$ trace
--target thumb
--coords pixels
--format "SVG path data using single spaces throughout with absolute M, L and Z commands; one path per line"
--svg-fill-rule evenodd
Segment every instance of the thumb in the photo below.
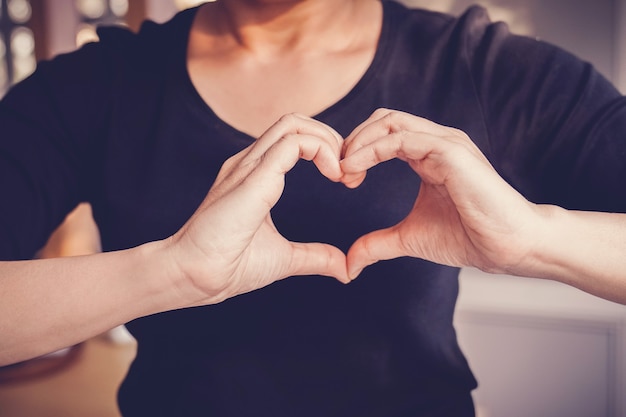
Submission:
M 291 242 L 292 248 L 293 249 L 291 262 L 288 271 L 288 275 L 321 275 L 334 277 L 343 283 L 349 283 L 346 265 L 346 256 L 342 251 L 332 245 L 321 243 L 305 243 Z
M 347 254 L 347 268 L 350 279 L 355 279 L 361 272 L 364 268 L 381 260 L 386 260 L 404 256 L 396 227 L 393 227 L 385 229 L 377 230 L 362 236 L 354 242 Z

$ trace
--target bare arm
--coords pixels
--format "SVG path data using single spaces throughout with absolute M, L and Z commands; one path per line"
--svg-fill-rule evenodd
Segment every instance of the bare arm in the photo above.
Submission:
M 2 284 L 0 296 L 0 366 L 30 358 L 77 343 L 138 317 L 160 311 L 183 307 L 186 295 L 170 290 L 178 285 L 183 286 L 183 282 L 177 283 L 173 276 L 167 276 L 175 270 L 168 263 L 164 254 L 165 244 L 159 242 L 120 252 L 84 256 L 0 263 L 0 273 Z
M 532 256 L 509 273 L 526 276 L 553 279 L 566 283 L 593 294 L 626 305 L 626 214 L 572 211 L 553 206 L 538 206 L 543 218 L 541 233 L 537 237 Z
M 343 182 L 354 188 L 361 183 L 370 167 L 393 158 L 403 159 L 420 175 L 422 182 L 420 192 L 411 213 L 399 224 L 391 228 L 374 232 L 359 239 L 348 252 L 348 269 L 352 278 L 364 267 L 379 260 L 405 256 L 414 256 L 453 266 L 473 266 L 488 272 L 496 272 L 558 280 L 607 299 L 626 303 L 626 215 L 570 211 L 554 206 L 533 204 L 508 185 L 497 173 L 478 149 L 464 133 L 409 114 L 381 109 L 376 112 L 346 139 L 342 167 L 345 174 Z
M 283 238 L 273 225 L 269 212 L 282 193 L 285 175 L 300 158 L 314 161 L 322 174 L 335 181 L 340 179 L 339 155 L 342 139 L 327 126 L 302 116 L 290 115 L 281 119 L 253 144 L 226 162 L 203 203 L 180 231 L 166 240 L 148 243 L 129 250 L 77 257 L 0 263 L 0 365 L 28 359 L 86 339 L 132 319 L 158 312 L 191 306 L 218 303 L 225 299 L 266 286 L 277 280 L 293 275 L 321 274 L 334 277 L 343 282 L 348 281 L 344 254 L 335 247 L 318 243 L 294 243 Z

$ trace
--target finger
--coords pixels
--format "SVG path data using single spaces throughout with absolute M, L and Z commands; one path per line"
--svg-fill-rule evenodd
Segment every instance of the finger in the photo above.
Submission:
M 236 171 L 241 178 L 251 171 L 253 167 L 251 165 L 248 170 L 242 169 L 241 165 L 243 160 L 249 153 L 252 146 L 252 144 L 244 149 L 228 158 L 222 165 L 219 171 L 213 184 L 214 186 L 219 184 L 225 181 L 232 173 Z
M 407 140 L 406 136 L 410 135 L 412 140 L 416 141 L 421 134 L 410 132 L 401 132 L 388 134 L 379 138 L 356 150 L 347 155 L 340 163 L 343 174 L 341 182 L 350 188 L 355 188 L 361 184 L 365 179 L 367 170 L 378 164 L 395 158 L 399 158 L 404 160 L 411 159 L 417 159 L 418 153 L 416 148 L 416 144 L 408 144 L 404 142 Z M 423 157 L 422 153 L 419 153 L 419 157 Z
M 354 242 L 348 252 L 346 260 L 347 264 L 348 276 L 352 279 L 356 278 L 364 268 L 381 260 L 386 260 L 396 258 L 405 255 L 401 245 L 397 231 L 394 227 L 375 231 L 362 236 Z
M 288 271 L 288 276 L 295 275 L 321 275 L 333 277 L 344 283 L 350 283 L 347 272 L 346 263 L 346 258 L 343 252 L 331 245 L 320 243 L 303 243 L 291 242 L 293 250 L 292 259 Z
M 329 126 L 321 122 L 306 116 L 295 113 L 291 113 L 283 116 L 256 140 L 246 158 L 254 159 L 258 158 L 266 152 L 270 147 L 284 136 L 292 134 L 300 134 L 316 136 L 324 140 L 331 146 L 335 153 L 337 160 L 339 158 L 343 144 L 343 138 L 333 129 Z
M 495 171 L 487 159 L 473 144 L 469 144 L 456 136 L 452 137 L 448 136 L 443 137 L 430 134 L 431 133 L 401 131 L 379 139 L 358 150 L 342 160 L 341 165 L 344 175 L 341 181 L 350 187 L 349 181 L 377 164 L 395 158 L 407 161 L 423 180 L 433 184 L 442 184 L 449 178 L 464 179 L 459 175 L 463 172 L 471 172 L 474 177 L 480 174 L 491 176 Z
M 338 180 L 342 174 L 333 148 L 325 141 L 316 136 L 298 134 L 286 136 L 272 145 L 254 165 L 253 169 L 237 183 L 227 184 L 231 187 L 227 189 L 225 185 L 219 189 L 219 195 L 215 195 L 210 199 L 212 204 L 220 203 L 229 205 L 232 213 L 237 212 L 238 222 L 252 228 L 261 223 L 278 200 L 284 188 L 284 178 L 286 173 L 293 168 L 300 158 L 313 161 L 321 173 L 331 179 Z M 236 177 L 238 172 L 234 171 L 231 176 Z
M 323 175 L 332 180 L 338 181 L 343 174 L 334 150 L 328 143 L 317 136 L 302 134 L 290 134 L 283 137 L 272 145 L 263 156 L 259 162 L 259 166 L 256 170 L 260 176 L 265 172 L 269 175 L 284 175 L 293 168 L 299 159 L 312 161 Z
M 342 175 L 337 156 L 337 145 L 317 135 L 295 134 L 286 134 L 275 140 L 255 149 L 253 145 L 243 150 L 226 161 L 220 170 L 211 190 L 210 195 L 205 204 L 209 204 L 237 187 L 256 170 L 264 171 L 269 175 L 274 174 L 283 175 L 292 168 L 300 158 L 313 161 L 323 175 L 334 181 L 339 181 Z M 253 154 L 258 153 L 259 149 L 264 147 L 269 144 L 265 152 L 253 159 Z M 268 178 L 265 185 L 276 186 L 275 178 Z M 264 167 L 259 168 L 260 163 L 264 163 Z M 265 189 L 259 188 L 260 192 Z M 258 198 L 257 194 L 254 198 Z
M 344 159 L 349 157 L 354 153 L 369 146 L 374 142 L 391 135 L 406 132 L 407 135 L 411 133 L 424 133 L 436 136 L 449 136 L 458 134 L 460 131 L 443 126 L 426 119 L 403 112 L 386 109 L 378 109 L 364 122 L 361 124 L 345 139 L 342 151 L 342 156 Z M 355 188 L 361 184 L 365 178 L 366 174 L 366 169 L 354 172 L 345 172 L 342 181 L 345 185 L 351 188 Z
M 353 142 L 355 137 L 359 135 L 362 130 L 367 126 L 387 115 L 391 110 L 383 108 L 379 108 L 374 111 L 368 118 L 357 126 L 345 139 L 343 144 L 342 157 L 346 148 Z
M 345 140 L 343 146 L 343 157 L 347 156 L 374 141 L 389 134 L 405 131 L 426 133 L 437 136 L 449 136 L 453 133 L 451 129 L 424 118 L 403 112 L 386 109 L 378 109 L 364 122 L 355 129 Z
M 362 171 L 358 173 L 354 173 L 346 174 L 345 171 L 341 181 L 344 185 L 349 188 L 357 188 L 362 184 L 366 177 L 366 171 Z
M 344 141 L 341 153 L 342 162 L 345 157 L 351 153 L 351 145 L 354 141 L 367 126 L 387 115 L 391 110 L 383 108 L 379 108 L 372 113 L 367 119 L 356 127 Z M 349 188 L 357 188 L 366 179 L 366 171 L 364 170 L 361 172 L 344 173 L 341 181 Z M 343 169 L 343 163 L 342 165 L 342 171 Z
M 441 141 L 437 138 L 429 134 L 419 132 L 400 132 L 398 133 L 392 133 L 373 141 L 366 146 L 360 148 L 344 158 L 341 162 L 342 171 L 344 172 L 344 177 L 341 181 L 346 181 L 347 176 L 355 174 L 358 175 L 378 164 L 396 158 L 414 161 L 423 159 L 437 148 L 441 146 Z

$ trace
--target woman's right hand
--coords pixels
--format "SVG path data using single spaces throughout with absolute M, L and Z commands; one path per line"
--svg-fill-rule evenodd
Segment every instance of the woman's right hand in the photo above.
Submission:
M 304 116 L 291 114 L 283 117 L 271 127 L 254 143 L 225 162 L 206 198 L 182 229 L 168 240 L 175 265 L 174 273 L 182 277 L 186 289 L 192 289 L 191 293 L 185 292 L 192 305 L 213 304 L 234 296 L 257 289 L 289 276 L 318 274 L 334 277 L 344 283 L 349 282 L 344 252 L 328 244 L 291 242 L 284 238 L 273 224 L 270 211 L 283 193 L 285 175 L 299 159 L 312 160 L 322 174 L 333 181 L 339 181 L 342 176 L 339 160 L 343 139 L 329 126 Z

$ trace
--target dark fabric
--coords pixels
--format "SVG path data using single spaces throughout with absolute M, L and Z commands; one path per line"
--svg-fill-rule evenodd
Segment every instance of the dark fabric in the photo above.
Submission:
M 477 385 L 457 344 L 452 321 L 458 289 L 458 270 L 404 257 L 370 266 L 355 283 L 346 286 L 324 277 L 297 277 L 216 305 L 157 314 L 127 324 L 139 343 L 137 356 L 118 396 L 124 416 L 355 416 L 366 417 L 474 415 L 468 393 Z M 29 259 L 74 205 L 80 201 L 91 202 L 106 251 L 126 248 L 169 236 L 185 222 L 204 197 L 224 160 L 254 140 L 218 119 L 193 88 L 185 68 L 186 41 L 194 10 L 189 10 L 163 25 L 146 23 L 138 36 L 120 29 L 101 30 L 101 42 L 41 64 L 34 75 L 11 90 L 0 104 L 0 259 Z M 491 24 L 483 8 L 471 8 L 458 19 L 385 1 L 383 30 L 377 54 L 367 73 L 347 96 L 316 116 L 346 135 L 378 106 L 402 110 L 465 130 L 487 155 L 501 174 L 532 201 L 556 203 L 564 207 L 624 212 L 626 199 L 622 183 L 626 175 L 626 100 L 589 65 L 548 44 L 509 34 L 504 24 Z M 363 185 L 354 191 L 323 179 L 310 163 L 300 162 L 287 177 L 285 193 L 272 214 L 278 228 L 289 240 L 330 242 L 345 251 L 359 235 L 397 222 L 411 209 L 420 180 L 402 161 L 392 161 L 372 169 Z M 444 409 L 457 398 L 460 410 Z

